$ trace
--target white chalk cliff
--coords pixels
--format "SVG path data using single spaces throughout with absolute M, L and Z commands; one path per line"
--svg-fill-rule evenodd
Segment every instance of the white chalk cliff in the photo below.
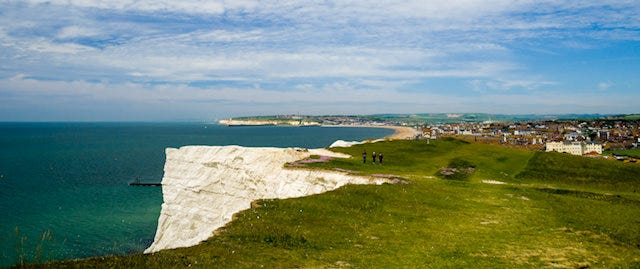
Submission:
M 340 147 L 351 147 L 351 146 L 365 143 L 366 142 L 356 141 L 351 141 L 337 140 L 329 146 L 329 148 Z
M 386 180 L 351 175 L 335 171 L 319 171 L 283 168 L 285 163 L 303 159 L 313 155 L 320 155 L 336 157 L 349 157 L 323 149 L 305 150 L 289 148 L 251 148 L 236 146 L 186 146 L 178 149 L 170 148 L 166 149 L 166 160 L 162 182 L 163 196 L 163 203 L 154 242 L 144 253 L 149 253 L 162 250 L 196 245 L 212 236 L 215 230 L 230 222 L 234 213 L 250 208 L 251 201 L 259 199 L 288 198 L 305 196 L 329 191 L 347 184 L 383 184 Z

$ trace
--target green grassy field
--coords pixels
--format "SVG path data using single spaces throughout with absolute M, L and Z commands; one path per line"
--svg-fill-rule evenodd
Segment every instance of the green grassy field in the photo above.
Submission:
M 640 268 L 640 166 L 553 153 L 524 151 L 443 138 L 428 144 L 424 141 L 402 141 L 382 142 L 335 149 L 353 155 L 352 159 L 337 159 L 327 163 L 315 163 L 304 169 L 347 169 L 359 174 L 392 174 L 404 179 L 409 184 L 397 184 L 346 186 L 331 192 L 302 198 L 278 200 L 261 200 L 256 207 L 237 214 L 235 220 L 216 232 L 216 236 L 197 246 L 163 251 L 150 255 L 136 254 L 125 256 L 100 257 L 73 261 L 64 261 L 38 266 L 57 267 L 126 268 L 130 267 L 273 268 L 500 268 L 508 267 L 527 268 Z M 439 175 L 442 167 L 474 167 L 473 171 L 463 177 L 448 179 Z M 384 153 L 384 165 L 363 164 L 360 157 L 363 150 Z
M 628 155 L 629 156 L 640 157 L 640 148 L 635 148 L 637 149 L 619 150 L 606 151 L 604 154 L 607 155 L 611 155 L 612 153 Z

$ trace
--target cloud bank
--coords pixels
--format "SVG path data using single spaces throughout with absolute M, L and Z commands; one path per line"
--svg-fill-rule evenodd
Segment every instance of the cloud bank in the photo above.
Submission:
M 109 1 L 69 0 L 34 1 L 2 1 L 0 16 L 0 104 L 3 115 L 0 120 L 207 120 L 239 115 L 291 113 L 317 114 L 453 112 L 526 113 L 629 113 L 638 112 L 631 100 L 639 98 L 640 44 L 640 6 L 634 1 L 388 1 L 381 3 L 366 1 Z M 159 111 L 158 107 L 167 107 L 169 111 Z

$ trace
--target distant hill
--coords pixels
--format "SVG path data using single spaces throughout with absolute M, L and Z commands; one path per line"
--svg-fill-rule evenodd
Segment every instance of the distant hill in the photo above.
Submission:
M 231 120 L 248 122 L 255 121 L 288 121 L 292 120 L 312 122 L 317 122 L 321 124 L 368 123 L 387 123 L 422 124 L 472 123 L 475 122 L 515 122 L 526 121 L 549 120 L 596 120 L 600 119 L 607 120 L 636 120 L 640 119 L 640 114 L 624 115 L 600 114 L 498 114 L 476 113 L 420 113 L 418 114 L 383 114 L 361 115 L 325 115 L 317 116 L 295 115 L 283 115 L 240 117 L 234 118 Z
M 622 120 L 640 120 L 640 114 L 620 114 L 622 115 L 607 116 L 606 119 L 610 119 L 615 120 L 617 119 Z

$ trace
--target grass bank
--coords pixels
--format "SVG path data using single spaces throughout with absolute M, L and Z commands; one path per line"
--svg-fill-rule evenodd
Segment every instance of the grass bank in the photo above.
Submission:
M 451 139 L 435 141 L 391 141 L 334 149 L 355 156 L 349 159 L 335 159 L 328 163 L 311 163 L 309 169 L 345 169 L 360 174 L 392 174 L 405 180 L 410 184 L 387 184 L 380 186 L 347 186 L 331 192 L 302 198 L 258 201 L 253 208 L 237 214 L 235 220 L 216 232 L 216 236 L 197 246 L 163 251 L 149 255 L 138 254 L 56 262 L 39 266 L 51 267 L 106 268 L 146 267 L 165 268 L 185 267 L 216 268 L 287 268 L 304 267 L 337 268 L 347 267 L 360 268 L 452 268 L 469 267 L 568 268 L 607 267 L 640 268 L 640 174 L 640 166 L 571 156 L 564 154 L 524 151 Z M 384 153 L 384 164 L 361 163 L 362 150 Z M 448 179 L 442 175 L 442 167 L 468 169 L 465 176 Z
M 640 148 L 634 148 L 636 149 L 618 150 L 614 150 L 606 151 L 604 154 L 606 155 L 619 154 L 631 156 L 638 158 L 640 158 Z

